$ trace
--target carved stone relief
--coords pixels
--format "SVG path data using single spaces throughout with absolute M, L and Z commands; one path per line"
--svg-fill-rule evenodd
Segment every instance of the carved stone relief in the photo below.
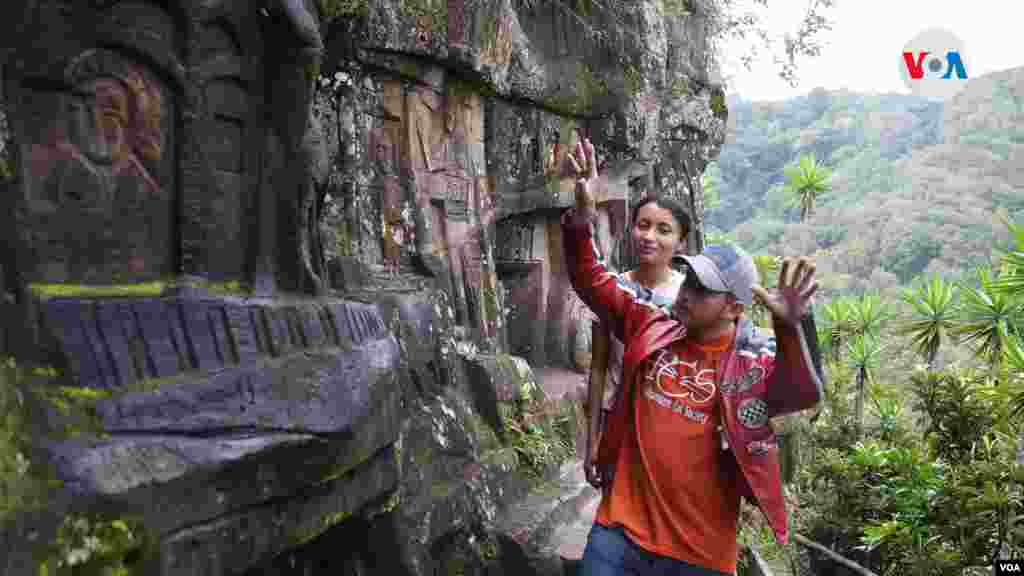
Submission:
M 26 273 L 30 278 L 56 282 L 109 282 L 160 277 L 172 272 L 173 175 L 164 152 L 173 148 L 173 126 L 168 120 L 174 99 L 159 79 L 140 63 L 114 50 L 89 49 L 72 59 L 65 67 L 62 80 L 68 89 L 55 93 L 29 88 L 21 92 L 18 107 L 24 118 L 23 156 L 27 159 L 23 180 L 25 232 L 35 269 Z

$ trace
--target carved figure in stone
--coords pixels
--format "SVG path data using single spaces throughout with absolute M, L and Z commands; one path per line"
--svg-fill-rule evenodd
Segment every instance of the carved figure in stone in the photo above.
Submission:
M 308 178 L 304 178 L 301 183 L 299 225 L 300 235 L 299 241 L 300 253 L 304 259 L 303 265 L 313 283 L 315 293 L 320 294 L 326 292 L 326 261 L 320 233 L 320 227 L 330 174 L 329 155 L 320 119 L 311 112 L 308 129 L 303 140 L 303 155 L 307 163 Z
M 90 50 L 72 61 L 65 73 L 65 79 L 74 91 L 67 98 L 65 118 L 57 118 L 48 143 L 34 146 L 31 153 L 30 170 L 38 186 L 35 196 L 57 207 L 71 203 L 85 209 L 108 212 L 120 205 L 139 203 L 162 193 L 157 178 L 162 152 L 163 101 L 159 88 L 136 66 L 127 62 L 117 54 L 106 50 Z
M 380 200 L 383 262 L 389 276 L 396 276 L 398 272 L 402 249 L 407 236 L 407 232 L 401 210 L 401 188 L 396 168 L 395 147 L 390 131 L 385 128 L 378 128 L 370 133 L 372 155 L 371 160 L 376 172 L 378 181 L 382 191 L 382 196 Z
M 269 77 L 277 79 L 270 86 L 269 107 L 273 114 L 274 129 L 284 148 L 283 185 L 277 187 L 279 227 L 279 279 L 285 287 L 319 295 L 326 293 L 322 251 L 316 238 L 325 187 L 319 184 L 315 173 L 320 151 L 316 142 L 323 142 L 314 123 L 313 105 L 316 76 L 324 52 L 320 28 L 321 17 L 319 3 L 314 0 L 267 0 L 267 8 L 270 18 L 271 42 L 276 44 L 267 61 Z

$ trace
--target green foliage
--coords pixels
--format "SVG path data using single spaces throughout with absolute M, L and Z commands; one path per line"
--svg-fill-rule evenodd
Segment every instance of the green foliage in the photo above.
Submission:
M 25 411 L 24 407 L 25 399 L 18 385 L 24 374 L 24 370 L 16 365 L 12 359 L 0 359 L 0 521 L 5 520 L 9 514 L 18 510 L 36 508 L 40 500 L 39 488 L 32 472 L 32 463 L 29 457 L 29 447 L 24 436 Z
M 920 356 L 933 368 L 939 351 L 943 343 L 949 341 L 955 328 L 958 312 L 957 289 L 954 284 L 946 282 L 934 274 L 929 280 L 918 282 L 913 290 L 904 290 L 902 297 L 903 301 L 911 306 L 913 313 L 898 326 L 898 334 L 910 336 L 912 345 Z
M 857 392 L 855 409 L 858 429 L 863 426 L 863 419 L 864 399 L 867 387 L 875 381 L 875 375 L 883 345 L 871 331 L 855 332 L 847 344 L 847 357 L 849 365 L 856 372 Z
M 945 371 L 917 370 L 911 375 L 909 384 L 915 398 L 915 409 L 926 416 L 922 424 L 922 434 L 931 444 L 932 448 L 939 457 L 947 461 L 963 461 L 970 458 L 981 441 L 995 423 L 998 407 L 994 406 L 993 397 L 989 388 L 992 384 L 985 377 L 971 370 L 955 368 Z
M 961 285 L 961 292 L 963 307 L 963 316 L 954 330 L 961 342 L 972 346 L 975 353 L 986 360 L 994 370 L 1001 364 L 1010 334 L 1011 326 L 1020 320 L 1022 303 L 1005 292 L 993 289 L 993 279 L 991 269 L 977 268 L 977 286 Z
M 758 275 L 758 283 L 765 288 L 773 287 L 777 279 L 777 275 L 781 262 L 781 258 L 768 255 L 754 255 L 752 256 Z M 764 327 L 769 327 L 771 322 L 770 315 L 765 307 L 759 302 L 755 301 L 749 312 L 750 316 L 755 324 Z
M 65 517 L 54 542 L 50 546 L 49 557 L 40 564 L 39 574 L 47 576 L 129 576 L 138 572 L 134 569 L 148 543 L 142 525 L 121 518 L 109 519 L 76 515 Z
M 824 318 L 823 326 L 828 330 L 828 337 L 826 341 L 833 354 L 833 359 L 838 359 L 838 355 L 845 341 L 853 332 L 853 300 L 846 298 L 834 298 L 823 306 Z
M 866 292 L 857 299 L 849 300 L 850 324 L 850 332 L 852 336 L 858 336 L 865 335 L 873 337 L 877 337 L 886 324 L 892 317 L 892 311 L 890 305 L 882 300 L 881 296 L 874 292 Z
M 531 478 L 541 478 L 551 468 L 565 461 L 574 454 L 575 438 L 575 416 L 571 409 L 552 404 L 546 401 L 542 390 L 532 380 L 524 379 L 521 385 L 519 398 L 513 403 L 499 403 L 499 412 L 505 432 L 505 441 L 513 449 L 518 466 Z
M 943 239 L 935 236 L 930 228 L 925 223 L 915 222 L 910 228 L 908 237 L 902 238 L 899 243 L 892 245 L 891 249 L 884 252 L 881 259 L 882 268 L 897 275 L 902 282 L 907 282 L 923 271 L 932 260 L 940 255 L 944 244 Z
M 1007 220 L 1006 224 L 1013 238 L 1013 247 L 1001 257 L 1001 271 L 998 278 L 991 283 L 992 292 L 1009 295 L 1017 300 L 1024 300 L 1024 224 L 1016 224 Z
M 720 207 L 707 210 L 707 223 L 727 232 L 735 229 L 744 246 L 755 252 L 782 255 L 795 253 L 816 254 L 827 296 L 871 289 L 899 291 L 917 274 L 936 274 L 949 278 L 993 261 L 993 244 L 1006 238 L 994 214 L 998 210 L 1013 218 L 1024 218 L 1024 197 L 1012 162 L 1023 146 L 1015 140 L 1022 124 L 1020 74 L 1008 72 L 971 79 L 976 88 L 957 100 L 939 106 L 909 96 L 861 94 L 821 90 L 779 102 L 752 102 L 730 97 L 730 116 L 735 119 L 735 138 L 723 147 L 718 158 Z M 818 198 L 806 222 L 815 232 L 813 239 L 797 221 L 801 209 L 787 208 L 785 167 L 798 168 L 800 157 L 812 155 L 834 172 L 831 191 Z M 963 137 L 977 131 L 976 141 Z
M 831 171 L 826 167 L 818 162 L 815 156 L 812 154 L 801 156 L 797 163 L 788 166 L 783 170 L 787 180 L 786 191 L 791 197 L 794 204 L 800 206 L 801 214 L 801 221 L 806 220 L 813 210 L 817 198 L 830 190 Z
M 1013 520 L 1023 512 L 1020 481 L 1024 475 L 1015 461 L 1016 434 L 1000 405 L 1004 403 L 991 382 L 970 372 L 917 370 L 911 377 L 912 408 L 921 413 L 923 427 L 919 433 L 908 427 L 908 407 L 899 393 L 879 385 L 872 387 L 873 412 L 878 421 L 865 440 L 849 444 L 849 426 L 830 411 L 813 431 L 814 456 L 801 474 L 801 501 L 805 509 L 803 530 L 813 532 L 824 526 L 839 530 L 840 553 L 851 557 L 881 574 L 924 576 L 959 573 L 966 566 L 986 564 L 999 540 L 1006 540 L 1016 525 Z

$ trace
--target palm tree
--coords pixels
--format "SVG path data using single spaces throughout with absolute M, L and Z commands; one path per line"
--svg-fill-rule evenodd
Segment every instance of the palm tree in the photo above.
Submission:
M 913 310 L 909 318 L 902 322 L 897 329 L 898 334 L 910 336 L 912 346 L 926 361 L 930 369 L 934 369 L 938 352 L 942 344 L 948 340 L 955 327 L 958 310 L 956 285 L 946 282 L 934 274 L 929 281 L 918 283 L 913 290 L 904 290 L 902 300 L 911 306 Z
M 1005 351 L 1005 357 L 1007 365 L 1009 369 L 1009 376 L 1008 380 L 1020 383 L 1024 383 L 1024 340 L 1012 336 Z M 1020 391 L 1015 393 L 1011 401 L 1012 409 L 1012 416 L 1019 417 L 1024 414 L 1024 391 Z
M 814 208 L 817 197 L 828 192 L 831 186 L 830 182 L 831 172 L 824 164 L 819 163 L 813 154 L 809 155 L 802 155 L 797 162 L 784 168 L 784 174 L 787 180 L 785 188 L 792 199 L 793 204 L 801 206 L 801 221 L 805 221 Z
M 1005 295 L 1018 304 L 1017 309 L 1018 316 L 1010 325 L 1010 331 L 1024 339 L 1024 224 L 1018 225 L 1005 221 L 1015 239 L 1015 246 L 1004 254 L 1001 260 L 1001 266 L 998 278 L 993 281 L 991 287 L 993 292 Z
M 845 340 L 852 331 L 852 302 L 846 298 L 839 297 L 831 301 L 823 307 L 825 318 L 829 331 L 829 347 L 832 352 L 833 360 L 838 360 L 841 349 Z
M 888 305 L 884 303 L 877 293 L 869 292 L 851 302 L 850 319 L 850 334 L 854 336 L 863 335 L 877 336 L 883 324 L 890 318 L 891 314 Z
M 857 392 L 855 410 L 858 438 L 861 434 L 863 422 L 865 385 L 874 381 L 874 374 L 883 347 L 878 341 L 874 334 L 867 332 L 855 335 L 847 344 L 848 360 L 849 365 L 856 371 Z
M 752 258 L 758 274 L 758 283 L 765 288 L 769 288 L 774 285 L 775 273 L 779 267 L 781 259 L 779 257 L 767 255 L 754 255 Z M 765 313 L 763 306 L 755 302 L 751 310 L 751 317 L 755 324 L 759 326 L 765 327 L 768 320 Z
M 1011 331 L 1011 326 L 1016 317 L 1020 315 L 1020 303 L 1015 301 L 1005 290 L 994 289 L 995 280 L 990 269 L 978 268 L 977 273 L 979 287 L 961 286 L 962 302 L 962 316 L 954 330 L 961 342 L 972 345 L 976 354 L 987 361 L 994 376 L 1002 363 L 1003 357 Z

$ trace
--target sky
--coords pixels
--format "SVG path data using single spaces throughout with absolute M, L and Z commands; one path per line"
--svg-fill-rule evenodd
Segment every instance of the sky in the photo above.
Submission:
M 835 5 L 824 13 L 832 23 L 832 30 L 823 32 L 821 37 L 823 48 L 820 56 L 798 61 L 798 85 L 794 88 L 779 78 L 770 59 L 762 60 L 748 71 L 729 54 L 742 51 L 742 45 L 727 45 L 722 71 L 726 78 L 727 91 L 748 100 L 779 100 L 804 94 L 819 86 L 830 90 L 847 89 L 858 92 L 892 92 L 910 94 L 899 74 L 903 45 L 926 28 L 939 27 L 950 31 L 963 42 L 962 56 L 969 78 L 1024 65 L 1024 35 L 1020 23 L 1024 14 L 1024 3 L 1020 0 L 969 0 L 965 2 L 946 0 L 835 0 Z M 797 29 L 809 0 L 769 0 L 761 18 L 769 32 L 776 37 Z

